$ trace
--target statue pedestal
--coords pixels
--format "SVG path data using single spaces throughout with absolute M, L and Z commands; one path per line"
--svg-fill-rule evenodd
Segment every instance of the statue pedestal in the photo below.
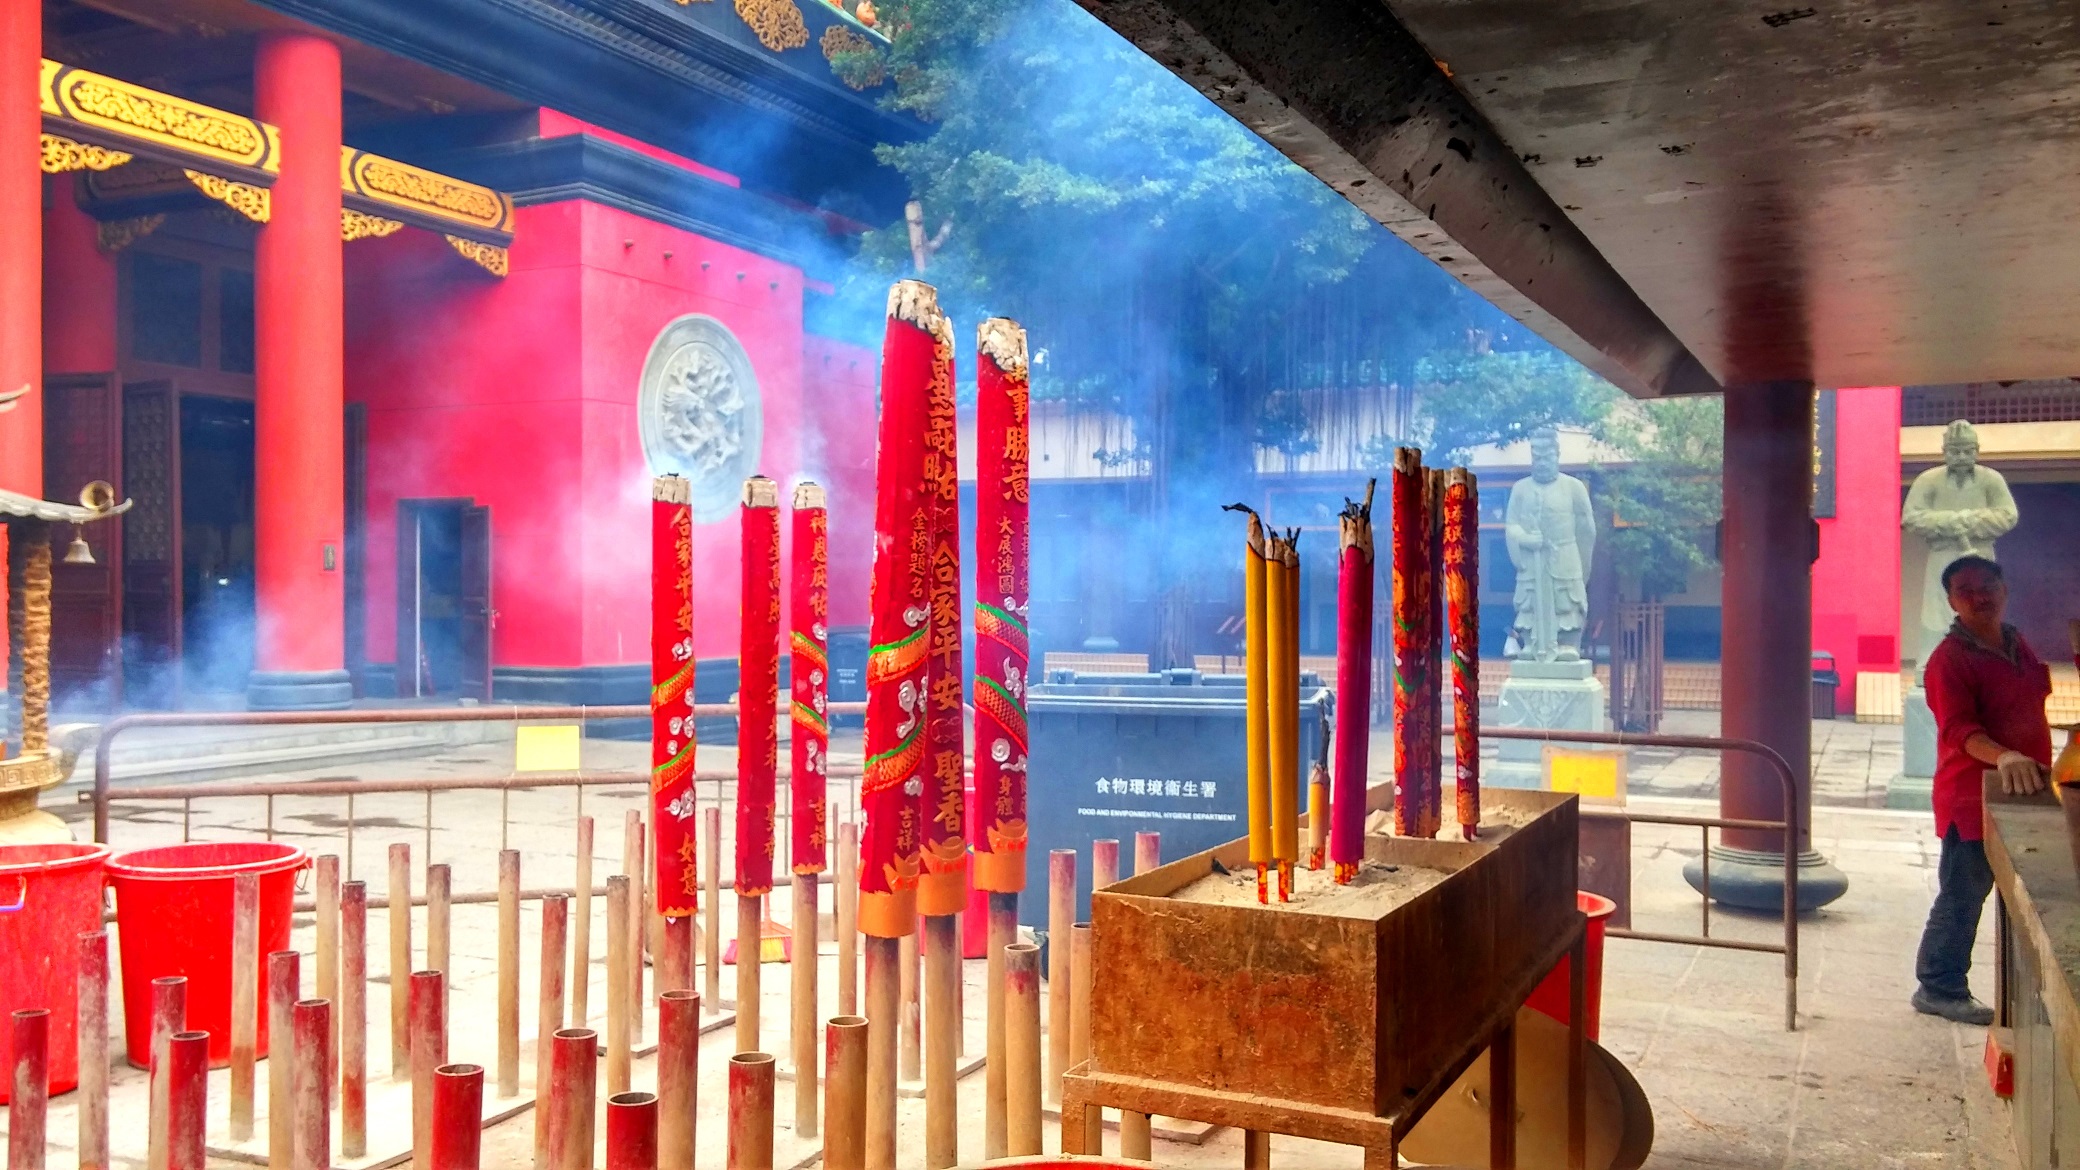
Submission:
M 1902 770 L 1889 781 L 1886 794 L 1886 808 L 1926 811 L 1931 809 L 1932 785 L 1937 759 L 1937 729 L 1924 687 L 1914 686 L 1903 698 L 1903 745 Z
M 1521 659 L 1511 662 L 1510 674 L 1501 687 L 1496 720 L 1501 727 L 1580 731 L 1605 731 L 1607 722 L 1604 688 L 1596 678 L 1592 661 L 1548 662 Z M 1483 768 L 1482 784 L 1508 788 L 1538 789 L 1544 787 L 1542 746 L 1538 741 L 1500 740 L 1498 760 Z

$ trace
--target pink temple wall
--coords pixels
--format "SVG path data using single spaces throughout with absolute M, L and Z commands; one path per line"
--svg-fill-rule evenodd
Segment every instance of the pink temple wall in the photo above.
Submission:
M 461 261 L 435 236 L 413 230 L 348 248 L 348 398 L 368 405 L 367 659 L 380 664 L 395 659 L 397 501 L 417 497 L 468 497 L 492 509 L 495 666 L 594 667 L 648 660 L 648 479 L 635 420 L 641 367 L 657 332 L 678 316 L 700 312 L 722 321 L 747 349 L 765 412 L 761 471 L 789 485 L 804 472 L 833 480 L 833 622 L 864 621 L 871 541 L 853 526 L 871 526 L 873 375 L 871 354 L 802 333 L 802 273 L 791 266 L 605 206 L 571 200 L 519 210 L 509 277 L 496 281 Z M 696 530 L 696 654 L 705 657 L 736 656 L 739 528 L 733 516 Z
M 1844 682 L 1836 706 L 1845 713 L 1854 709 L 1856 671 L 1896 671 L 1900 664 L 1898 640 L 1900 593 L 1900 389 L 1894 386 L 1836 390 L 1836 509 L 1833 518 L 1820 518 L 1820 555 L 1813 567 L 1812 594 L 1813 649 L 1833 653 Z

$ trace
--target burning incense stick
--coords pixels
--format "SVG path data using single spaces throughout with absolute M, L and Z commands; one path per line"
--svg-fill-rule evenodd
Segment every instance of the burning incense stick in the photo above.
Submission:
M 778 487 L 772 479 L 756 475 L 745 482 L 742 513 L 742 581 L 740 631 L 738 774 L 735 890 L 739 897 L 761 897 L 772 889 L 777 753 L 777 675 L 780 625 Z M 759 962 L 757 940 L 739 940 L 739 964 Z
M 692 916 L 698 908 L 694 778 L 696 738 L 691 706 L 694 700 L 695 662 L 692 633 L 690 484 L 675 475 L 653 479 L 652 538 L 652 820 L 657 836 L 654 889 L 658 912 L 668 918 Z
M 1268 902 L 1267 875 L 1271 863 L 1269 753 L 1269 647 L 1267 629 L 1267 545 L 1261 517 L 1244 503 L 1227 505 L 1223 510 L 1243 512 L 1249 518 L 1244 561 L 1245 691 L 1248 833 L 1250 860 L 1255 865 L 1260 903 Z
M 1018 893 L 1025 886 L 1027 775 L 1027 731 L 1025 699 L 1030 667 L 1026 620 L 1029 591 L 1029 392 L 1026 334 L 1014 321 L 992 318 L 978 329 L 977 478 L 976 652 L 974 693 L 976 807 L 982 823 L 974 827 L 974 884 L 993 893 Z
M 935 348 L 926 402 L 922 488 L 930 522 L 928 581 L 928 644 L 924 699 L 926 743 L 919 805 L 923 814 L 918 909 L 923 916 L 952 916 L 964 909 L 967 898 L 967 854 L 964 779 L 965 740 L 958 484 L 953 356 L 950 326 Z
M 1477 837 L 1480 818 L 1479 675 L 1478 644 L 1478 487 L 1470 469 L 1456 468 L 1446 473 L 1442 510 L 1442 541 L 1453 683 L 1456 814 L 1464 839 Z
M 1339 520 L 1341 547 L 1334 786 L 1332 800 L 1330 855 L 1335 881 L 1346 885 L 1355 878 L 1362 860 L 1369 744 L 1375 546 L 1370 516 L 1377 480 L 1369 480 L 1362 503 L 1347 501 Z
M 1297 542 L 1301 530 L 1289 529 L 1279 546 L 1283 571 L 1281 656 L 1272 663 L 1284 692 L 1272 715 L 1281 729 L 1282 755 L 1274 747 L 1272 781 L 1273 852 L 1279 863 L 1279 900 L 1290 901 L 1294 866 L 1301 858 L 1299 831 L 1299 735 L 1298 718 L 1299 686 L 1299 603 L 1300 581 Z
M 810 481 L 796 486 L 792 501 L 790 605 L 791 763 L 791 870 L 798 875 L 821 874 L 827 869 L 828 627 L 828 539 L 825 489 Z
M 1432 590 L 1431 525 L 1426 474 L 1418 448 L 1397 448 L 1393 477 L 1394 673 L 1395 714 L 1396 834 L 1407 836 L 1435 836 L 1439 822 L 1438 793 L 1432 789 L 1428 761 L 1436 746 L 1436 693 L 1432 688 L 1434 645 L 1426 640 L 1431 633 Z
M 1284 540 L 1274 533 L 1267 536 L 1265 555 L 1265 579 L 1267 771 L 1266 821 L 1270 863 L 1281 875 L 1289 858 L 1284 851 L 1283 825 L 1280 816 L 1286 789 L 1294 784 L 1295 752 L 1282 711 L 1292 697 L 1285 674 L 1288 608 L 1286 603 L 1287 579 L 1284 568 Z
M 932 382 L 944 368 L 938 353 L 951 350 L 951 327 L 937 305 L 935 289 L 921 281 L 905 280 L 891 288 L 884 341 L 876 491 L 876 533 L 862 802 L 867 819 L 859 877 L 859 927 L 870 936 L 897 940 L 915 930 L 922 778 L 925 759 L 925 677 L 929 635 L 931 522 L 924 484 L 925 423 Z

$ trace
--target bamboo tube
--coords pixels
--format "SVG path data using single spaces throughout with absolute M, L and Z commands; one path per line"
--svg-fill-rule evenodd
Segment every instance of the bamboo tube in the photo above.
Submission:
M 693 937 L 695 930 L 695 919 L 692 913 L 663 918 L 659 932 L 661 941 L 656 965 L 655 988 L 660 995 L 672 991 L 693 989 Z
M 168 1165 L 167 1129 L 168 1119 L 167 1083 L 164 1073 L 168 1038 L 185 1029 L 187 979 L 181 976 L 158 977 L 152 981 L 151 1047 L 149 1057 L 149 1128 L 147 1161 L 149 1170 L 165 1170 Z
M 868 1021 L 858 1015 L 838 1015 L 826 1024 L 826 1089 L 823 1170 L 865 1170 Z
M 481 1160 L 483 1085 L 484 1069 L 477 1064 L 443 1064 L 434 1071 L 432 1146 L 432 1170 L 480 1170 Z
M 1007 1120 L 1006 1125 L 1007 1155 L 1013 1157 L 1032 1156 L 1041 1153 L 1041 1071 L 1038 949 L 1036 944 L 1019 942 L 1004 947 L 1006 1018 L 1005 1036 Z
M 498 1098 L 510 1098 L 519 1095 L 520 1073 L 520 933 L 519 896 L 521 883 L 520 854 L 516 849 L 500 851 L 498 867 L 497 974 L 497 1028 L 496 1049 Z
M 548 1107 L 551 1113 L 546 1150 L 538 1151 L 537 1166 L 550 1170 L 592 1170 L 595 1102 L 597 1098 L 598 1033 L 588 1028 L 570 1028 L 557 1032 L 554 1038 Z
M 542 922 L 537 1021 L 537 1046 L 534 1084 L 538 1095 L 546 1085 L 550 1061 L 552 1037 L 564 1024 L 564 963 L 568 937 L 568 896 L 560 893 L 547 895 L 542 902 Z M 538 1129 L 541 1115 L 537 1110 Z
M 1244 1130 L 1244 1170 L 1271 1170 L 1270 1147 L 1270 1132 L 1261 1130 Z
M 738 909 L 736 963 L 736 983 L 737 1003 L 735 1025 L 735 1042 L 738 1053 L 760 1051 L 763 897 L 739 893 L 736 898 Z
M 389 929 L 389 977 L 391 1035 L 392 1081 L 404 1081 L 410 1076 L 411 1046 L 409 1030 L 408 984 L 411 971 L 411 886 L 410 847 L 408 843 L 392 843 L 388 850 L 389 903 L 386 912 Z
M 413 1145 L 412 1167 L 416 1170 L 429 1170 L 431 1163 L 433 1072 L 446 1062 L 445 977 L 438 971 L 419 971 L 410 976 L 408 1002 L 412 1035 L 411 1074 L 411 1102 Z
M 594 844 L 594 820 L 590 817 L 579 817 L 577 825 L 576 870 L 570 928 L 571 972 L 569 979 L 570 1010 L 569 1018 L 574 1027 L 584 1028 L 590 1017 L 591 940 L 592 880 L 591 876 Z M 552 1036 L 544 1044 L 554 1042 Z
M 168 1084 L 168 1163 L 170 1170 L 206 1170 L 206 1149 L 209 1033 L 200 1031 L 179 1031 L 169 1037 L 167 1046 Z
M 300 952 L 282 949 L 268 954 L 266 1012 L 267 1010 L 269 1150 L 270 1165 L 287 1166 L 293 1162 L 294 1119 L 293 1106 L 295 1060 L 293 1006 L 300 997 Z
M 631 961 L 628 933 L 630 918 L 627 907 L 630 895 L 628 876 L 623 873 L 608 877 L 606 898 L 607 1020 L 605 1085 L 607 1095 L 628 1091 L 630 1084 L 631 1036 L 629 1016 L 635 1005 L 630 1002 L 631 985 L 626 968 Z
M 8 1115 L 8 1170 L 45 1170 L 49 1083 L 48 1036 L 50 1013 L 49 1009 L 22 1009 L 12 1012 L 10 1044 L 13 1058 Z
M 914 1082 L 922 1079 L 921 974 L 921 954 L 919 933 L 914 930 L 900 939 L 900 985 L 901 1008 L 899 1042 L 899 1074 L 902 1080 Z
M 341 1153 L 346 1158 L 361 1158 L 366 1154 L 366 1115 L 367 1017 L 366 994 L 366 885 L 360 881 L 344 882 L 341 891 L 341 995 L 338 1027 L 341 1041 L 339 1057 L 340 1075 Z
M 708 807 L 704 812 L 702 840 L 703 903 L 704 988 L 703 1003 L 720 1008 L 724 1003 L 721 993 L 720 882 L 719 878 L 721 825 L 721 811 L 719 807 Z
M 761 1051 L 732 1055 L 729 1068 L 729 1119 L 727 1163 L 729 1170 L 773 1170 L 775 1061 L 772 1056 Z
M 1143 831 L 1136 833 L 1135 844 L 1135 872 L 1136 876 L 1150 872 L 1161 865 L 1161 836 L 1159 832 Z
M 1089 1059 L 1091 998 L 1091 923 L 1079 922 L 1072 925 L 1070 935 L 1071 965 L 1070 1068 L 1081 1065 Z M 1097 1106 L 1087 1106 L 1084 1112 L 1084 1152 L 1093 1155 L 1102 1154 L 1102 1112 Z M 1072 1123 L 1064 1116 L 1063 1127 Z
M 1006 1004 L 1005 993 L 1005 948 L 1017 940 L 1017 894 L 991 893 L 988 898 L 986 960 L 985 1133 L 985 1159 L 996 1160 L 1007 1156 Z
M 108 1144 L 109 1036 L 108 1007 L 109 984 L 108 936 L 104 929 L 81 934 L 78 985 L 78 1142 L 80 1170 L 108 1170 L 109 1156 Z M 0 555 L 0 567 L 5 567 L 4 555 Z
M 646 929 L 649 916 L 644 875 L 646 830 L 639 810 L 629 809 L 624 819 L 624 871 L 629 878 L 628 935 L 630 962 L 628 971 L 630 1016 L 629 1027 L 632 1043 L 640 1041 L 643 1027 L 641 1006 L 644 1002 Z
M 817 1135 L 819 1086 L 816 1023 L 818 1015 L 817 969 L 818 965 L 818 875 L 812 871 L 794 873 L 794 908 L 792 921 L 791 994 L 792 1055 L 795 1075 L 795 1129 L 798 1139 Z
M 859 855 L 856 823 L 848 819 L 837 826 L 837 848 L 838 884 L 836 892 L 835 926 L 837 947 L 838 1009 L 841 1015 L 849 1017 L 858 1015 L 858 977 L 857 870 Z
M 339 966 L 338 953 L 340 860 L 337 854 L 323 854 L 315 859 L 313 880 L 315 900 L 315 947 L 314 996 L 335 1005 L 329 1017 L 328 1051 L 336 1062 L 338 1050 L 338 992 Z M 327 1103 L 336 1102 L 338 1088 L 336 1064 L 326 1069 Z
M 693 1170 L 695 1162 L 701 999 L 693 990 L 669 990 L 659 996 L 657 1076 L 659 1107 L 658 1163 L 660 1170 Z
M 292 1006 L 294 1052 L 279 1054 L 270 1061 L 283 1060 L 293 1064 L 292 1087 L 292 1153 L 294 1170 L 331 1170 L 331 1111 L 329 1101 L 332 1022 L 331 1001 L 316 998 L 296 1001 Z
M 1135 1159 L 1147 1161 L 1152 1159 L 1152 1137 L 1149 1114 L 1122 1109 L 1120 1127 L 1120 1157 L 1124 1159 Z
M 451 985 L 452 963 L 452 876 L 450 867 L 445 864 L 428 864 L 425 872 L 426 933 L 424 969 L 442 972 L 444 979 L 444 990 Z
M 925 1159 L 926 1170 L 943 1170 L 954 1166 L 958 1161 L 957 1036 L 961 1022 L 956 1006 L 955 990 L 961 976 L 954 915 L 931 915 L 923 918 L 925 1041 L 926 1142 Z
M 605 1170 L 658 1170 L 659 1115 L 658 1100 L 655 1094 L 633 1091 L 608 1097 L 605 1111 Z
M 1249 856 L 1257 871 L 1260 902 L 1266 901 L 1266 870 L 1273 860 L 1271 844 L 1269 720 L 1271 705 L 1269 686 L 1269 662 L 1266 541 L 1261 518 L 1244 504 L 1232 504 L 1226 509 L 1244 512 L 1249 517 L 1244 559 L 1245 629 L 1245 717 Z
M 1059 1107 L 1062 1100 L 1062 1076 L 1070 1064 L 1071 1034 L 1070 1020 L 1073 989 L 1069 936 L 1075 917 L 1077 898 L 1077 855 L 1074 849 L 1055 849 L 1050 852 L 1049 884 L 1048 1043 L 1048 1065 L 1044 1088 L 1046 1102 Z
M 229 1127 L 233 1142 L 250 1140 L 253 1135 L 259 993 L 258 914 L 258 875 L 236 874 L 233 878 L 233 895 L 229 1099 Z
M 1093 841 L 1093 892 L 1116 883 L 1119 879 L 1119 841 L 1115 839 L 1098 839 Z
M 900 946 L 897 939 L 867 935 L 865 945 L 865 994 L 868 1008 L 865 1132 L 865 1161 L 870 1170 L 894 1170 L 896 1162 L 897 1037 L 900 1008 Z

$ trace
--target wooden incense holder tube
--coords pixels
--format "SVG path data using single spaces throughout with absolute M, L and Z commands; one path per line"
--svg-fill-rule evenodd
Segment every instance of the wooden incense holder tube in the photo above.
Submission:
M 391 1075 L 395 1082 L 409 1079 L 411 1048 L 407 989 L 411 970 L 411 887 L 410 846 L 406 843 L 392 843 L 388 850 L 388 907 L 385 912 L 388 923 L 389 949 L 389 992 L 391 1035 Z
M 570 1021 L 573 1026 L 582 1028 L 588 1025 L 590 1016 L 591 914 L 593 900 L 592 867 L 594 844 L 594 819 L 579 816 L 577 826 L 576 866 L 570 927 L 571 970 L 569 979 Z M 553 1034 L 544 1034 L 544 1046 L 553 1049 Z
M 868 1051 L 868 1020 L 856 1015 L 838 1015 L 826 1024 L 825 1081 L 826 1088 L 823 1163 L 825 1170 L 864 1170 L 866 1137 L 866 1086 Z
M 1072 955 L 1068 943 L 1075 916 L 1077 897 L 1077 852 L 1072 849 L 1054 849 L 1049 855 L 1049 931 L 1047 1013 L 1047 1065 L 1043 1099 L 1056 1107 L 1062 1102 L 1062 1076 L 1071 1063 L 1071 1012 L 1073 993 Z
M 961 1026 L 956 989 L 961 975 L 954 915 L 936 915 L 923 917 L 926 1132 L 925 1167 L 929 1170 L 945 1170 L 954 1166 L 958 1160 L 957 1037 Z
M 744 1052 L 729 1058 L 727 1167 L 731 1170 L 773 1170 L 775 1062 L 771 1055 L 761 1052 Z
M 635 1005 L 630 1002 L 631 987 L 626 968 L 631 961 L 628 906 L 630 887 L 627 874 L 616 874 L 608 877 L 606 900 L 607 1013 L 605 1091 L 609 1096 L 628 1091 L 630 1086 L 631 1036 L 629 1016 Z
M 254 874 L 233 875 L 233 903 L 231 969 L 232 1003 L 230 1025 L 229 1128 L 233 1142 L 250 1140 L 254 1131 L 260 961 L 258 951 L 258 876 Z
M 868 1170 L 896 1170 L 897 1046 L 900 1009 L 900 940 L 868 935 L 864 945 L 867 1028 L 865 1159 Z
M 289 1165 L 293 1158 L 293 1123 L 294 1061 L 293 1008 L 300 995 L 300 952 L 284 949 L 268 954 L 266 1010 L 268 1023 L 269 1069 L 268 1105 L 270 1165 Z
M 699 1048 L 702 1002 L 699 994 L 691 990 L 667 990 L 659 996 L 657 1091 L 659 1107 L 658 1170 L 694 1170 L 697 1127 Z
M 510 1098 L 519 1095 L 520 1073 L 520 923 L 519 900 L 521 884 L 520 855 L 517 850 L 507 849 L 500 852 L 498 860 L 496 1003 L 496 1091 L 499 1098 Z
M 108 1104 L 109 1082 L 109 957 L 107 932 L 98 930 L 81 934 L 78 985 L 78 1149 L 81 1170 L 109 1170 L 109 1125 Z
M 1005 986 L 1006 1128 L 1007 1155 L 1013 1157 L 1033 1156 L 1041 1153 L 1041 1064 L 1038 945 L 1020 942 L 1004 947 Z
M 763 899 L 760 895 L 737 894 L 736 899 L 738 909 L 736 963 L 737 1002 L 735 1028 L 736 1050 L 741 1053 L 760 1051 Z
M 280 1061 L 292 1064 L 292 1164 L 295 1170 L 332 1170 L 330 1087 L 332 1016 L 332 1002 L 322 998 L 299 1000 L 292 1005 L 293 1051 L 285 1052 L 280 1046 L 271 1046 L 270 1065 Z
M 791 1051 L 795 1077 L 795 1132 L 799 1139 L 817 1135 L 820 1087 L 817 1064 L 818 972 L 818 875 L 814 873 L 795 873 L 790 976 Z
M 366 1152 L 367 1017 L 366 942 L 367 899 L 365 882 L 348 881 L 341 887 L 341 982 L 336 1023 L 340 1038 L 339 1059 L 341 1135 L 340 1154 L 347 1158 L 362 1158 Z
M 484 1068 L 477 1064 L 456 1063 L 442 1065 L 434 1070 L 432 1146 L 432 1170 L 480 1170 L 481 1157 Z
M 411 1105 L 413 1141 L 413 1170 L 429 1170 L 431 1162 L 432 1107 L 434 1070 L 446 1063 L 445 977 L 437 971 L 419 971 L 411 975 L 408 996 L 412 1042 L 411 1067 Z

